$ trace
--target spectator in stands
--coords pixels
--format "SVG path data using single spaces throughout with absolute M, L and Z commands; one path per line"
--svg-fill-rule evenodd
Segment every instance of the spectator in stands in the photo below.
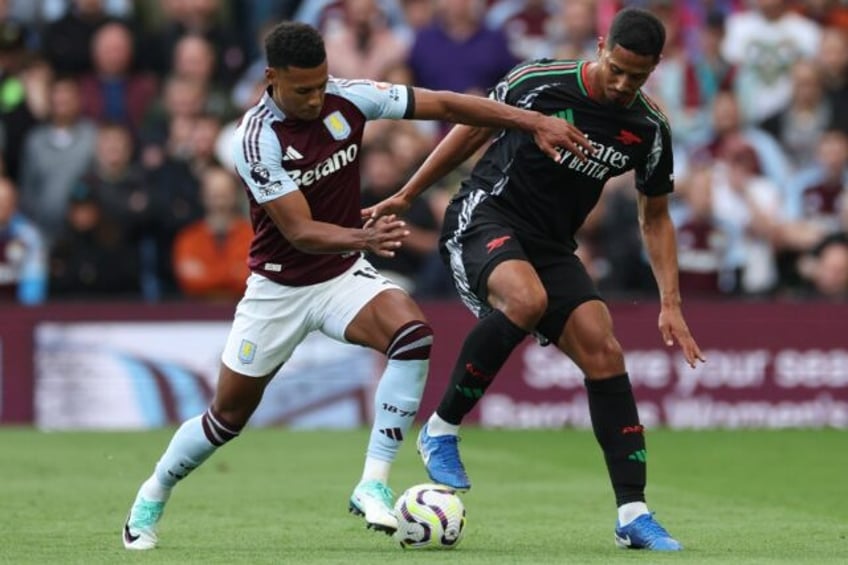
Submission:
M 563 2 L 559 0 L 496 0 L 487 11 L 486 24 L 490 28 L 503 30 L 508 39 L 511 52 L 521 59 L 535 59 L 551 55 L 550 37 L 552 36 L 556 18 L 560 10 L 565 11 L 572 2 Z
M 735 85 L 740 100 L 744 121 L 752 123 L 757 123 L 781 110 L 789 103 L 791 96 L 791 67 L 799 59 L 814 57 L 819 47 L 821 31 L 818 25 L 805 17 L 789 10 L 789 0 L 757 0 L 751 9 L 731 14 L 727 21 L 727 31 L 722 44 L 722 52 L 726 60 L 738 67 L 739 73 Z
M 134 145 L 131 133 L 126 125 L 115 122 L 103 122 L 98 126 L 95 159 L 92 166 L 78 183 L 91 192 L 98 195 L 103 212 L 111 219 L 118 222 L 123 228 L 130 243 L 137 248 L 143 236 L 150 228 L 150 190 L 145 181 L 143 172 L 137 162 L 133 160 Z
M 760 128 L 744 125 L 740 113 L 740 109 L 735 94 L 731 91 L 719 91 L 713 102 L 711 118 L 711 130 L 706 144 L 692 150 L 692 161 L 699 163 L 709 162 L 718 159 L 725 150 L 724 146 L 728 141 L 741 136 L 755 151 L 761 172 L 774 183 L 783 188 L 791 174 L 791 169 L 788 159 L 780 145 L 771 135 Z
M 712 176 L 708 167 L 694 171 L 676 186 L 678 204 L 674 209 L 673 218 L 677 231 L 679 275 L 681 290 L 689 296 L 700 297 L 717 297 L 735 291 L 738 267 L 741 263 L 740 248 L 732 249 L 730 243 L 739 240 L 739 234 L 734 234 L 731 227 L 716 217 L 713 208 Z
M 780 229 L 776 236 L 776 243 L 781 252 L 780 261 L 783 280 L 788 287 L 797 287 L 801 282 L 797 268 L 797 259 L 804 253 L 808 252 L 829 235 L 848 230 L 848 172 L 848 136 L 840 130 L 833 129 L 824 133 L 817 144 L 817 160 L 813 166 L 795 175 L 789 183 L 784 207 L 782 211 Z
M 840 232 L 831 235 L 822 240 L 813 250 L 810 256 L 803 258 L 800 269 L 801 274 L 810 285 L 814 296 L 824 297 L 834 300 L 845 300 L 848 296 L 848 232 Z
M 191 153 L 192 131 L 196 116 L 176 115 L 165 123 L 168 127 L 168 137 L 162 148 L 161 161 L 154 166 L 145 166 L 145 183 L 150 189 L 150 219 L 149 230 L 142 241 L 141 266 L 144 298 L 149 302 L 177 295 L 177 290 L 173 274 L 171 254 L 175 233 L 184 226 L 202 217 L 199 193 L 199 182 L 188 163 Z
M 179 287 L 183 295 L 194 298 L 237 300 L 244 292 L 249 271 L 246 260 L 253 234 L 251 223 L 244 214 L 242 189 L 234 176 L 218 166 L 207 170 L 202 176 L 201 189 L 201 199 L 204 210 L 204 218 L 179 230 L 175 237 L 173 255 L 173 267 Z
M 8 177 L 0 177 L 0 302 L 16 302 L 29 305 L 43 302 L 46 295 L 47 283 L 46 248 L 38 228 L 17 209 L 17 189 Z
M 103 25 L 97 30 L 92 38 L 91 53 L 93 64 L 93 71 L 82 78 L 81 85 L 84 114 L 97 121 L 105 120 L 127 124 L 135 133 L 139 130 L 142 120 L 150 105 L 158 93 L 158 86 L 155 77 L 148 73 L 137 73 L 133 71 L 134 43 L 132 32 L 125 24 L 114 22 Z
M 596 6 L 594 0 L 570 0 L 560 2 L 560 8 L 554 15 L 550 37 L 551 57 L 562 59 L 594 59 L 596 53 L 598 32 Z
M 436 253 L 441 224 L 440 217 L 436 217 L 426 198 L 415 200 L 403 218 L 406 222 L 409 233 L 400 249 L 390 258 L 375 256 L 368 257 L 372 265 L 411 294 L 415 293 L 417 279 L 429 256 Z M 397 159 L 389 144 L 379 143 L 369 147 L 363 153 L 363 183 L 361 197 L 361 208 L 368 208 L 393 194 L 403 185 L 405 171 L 398 166 Z
M 430 24 L 434 16 L 434 8 L 432 0 L 404 0 L 402 6 L 404 18 L 411 31 L 414 32 L 423 28 Z
M 710 126 L 712 106 L 719 91 L 732 89 L 736 69 L 721 56 L 720 47 L 724 33 L 724 18 L 720 12 L 711 12 L 699 32 L 699 48 L 692 54 L 683 42 L 683 37 L 678 34 L 676 43 L 667 42 L 662 61 L 649 81 L 648 88 L 660 101 L 674 128 L 676 143 L 691 148 L 706 142 L 711 130 Z
M 172 120 L 166 156 L 161 166 L 148 172 L 146 182 L 150 186 L 151 200 L 150 216 L 152 220 L 150 234 L 143 252 L 142 269 L 146 280 L 156 281 L 145 286 L 145 294 L 149 301 L 177 296 L 179 291 L 173 270 L 172 254 L 174 238 L 179 230 L 203 217 L 204 213 L 200 195 L 200 179 L 207 170 L 220 165 L 215 158 L 215 146 L 221 125 L 218 118 L 207 114 L 195 118 L 179 117 Z
M 778 283 L 776 256 L 773 240 L 782 204 L 782 192 L 779 186 L 762 175 L 756 151 L 743 136 L 737 135 L 727 139 L 722 148 L 722 152 L 711 173 L 711 185 L 713 212 L 718 222 L 729 224 L 734 233 L 739 234 L 739 238 L 729 243 L 730 247 L 741 252 L 738 265 L 740 274 L 736 289 L 747 295 L 765 295 L 774 290 Z
M 411 69 L 415 85 L 430 89 L 482 94 L 495 85 L 505 73 L 517 63 L 516 57 L 509 51 L 507 38 L 501 30 L 490 30 L 484 24 L 485 0 L 436 0 L 436 14 L 432 24 L 416 32 L 407 63 Z
M 243 69 L 246 62 L 245 54 L 232 24 L 224 15 L 229 2 L 223 3 L 219 0 L 193 0 L 163 3 L 164 21 L 160 27 L 148 35 L 144 48 L 139 54 L 143 66 L 162 76 L 174 73 L 174 54 L 181 39 L 188 34 L 203 37 L 214 52 L 212 59 L 216 63 L 213 71 L 214 79 L 229 86 Z
M 792 97 L 788 106 L 764 121 L 761 125 L 762 129 L 772 134 L 779 143 L 788 157 L 794 171 L 806 169 L 814 164 L 817 144 L 824 131 L 829 128 L 833 120 L 833 109 L 825 93 L 821 69 L 814 60 L 800 60 L 794 64 L 791 74 L 792 82 Z
M 825 91 L 833 110 L 833 120 L 831 126 L 838 128 L 848 135 L 848 32 L 841 29 L 828 28 L 823 31 L 820 49 L 817 58 L 822 74 Z
M 185 123 L 204 113 L 207 103 L 208 93 L 204 85 L 197 81 L 189 78 L 172 75 L 165 82 L 163 93 L 159 100 L 150 107 L 144 119 L 140 136 L 141 149 L 140 158 L 142 165 L 147 169 L 155 169 L 162 165 L 168 151 L 166 147 L 172 135 L 172 123 L 179 118 L 186 118 L 180 122 Z
M 102 0 L 73 0 L 72 8 L 65 13 L 61 18 L 47 25 L 44 31 L 42 39 L 42 53 L 59 74 L 78 74 L 91 71 L 92 67 L 90 48 L 91 41 L 97 29 L 109 21 L 109 15 L 105 12 Z
M 593 229 L 580 236 L 579 245 L 584 247 L 585 258 L 592 262 L 587 268 L 596 278 L 600 291 L 627 295 L 643 293 L 657 293 L 657 288 L 647 258 L 642 248 L 642 237 L 639 231 L 639 222 L 636 199 L 635 176 L 631 173 L 610 179 L 604 189 L 594 211 L 585 219 Z
M 38 116 L 34 113 L 29 97 L 31 89 L 25 78 L 25 70 L 27 53 L 24 36 L 24 28 L 19 24 L 12 21 L 0 22 L 0 91 L 3 95 L 0 99 L 0 129 L 2 129 L 2 158 L 6 167 L 6 174 L 15 181 L 19 181 L 19 167 L 24 139 L 29 131 L 36 125 Z
M 232 115 L 234 110 L 230 104 L 229 91 L 222 82 L 216 78 L 216 52 L 214 44 L 201 35 L 187 34 L 176 42 L 173 53 L 172 68 L 172 74 L 195 82 L 202 86 L 206 92 L 205 111 L 224 117 Z
M 331 32 L 326 34 L 325 39 L 330 75 L 342 78 L 356 78 L 365 77 L 374 80 L 385 80 L 386 72 L 392 67 L 405 61 L 409 47 L 406 37 L 396 32 L 388 26 L 386 16 L 381 10 L 377 0 L 343 0 L 345 18 Z
M 293 19 L 313 26 L 319 29 L 325 37 L 333 33 L 346 20 L 345 0 L 302 0 L 294 15 Z M 377 0 L 381 13 L 385 15 L 387 24 L 394 32 L 406 37 L 409 32 L 401 0 Z
M 82 185 L 77 185 L 71 195 L 67 205 L 65 226 L 50 249 L 49 295 L 51 299 L 96 299 L 106 297 L 113 299 L 138 299 L 140 295 L 140 277 L 135 254 L 127 243 L 122 226 L 104 214 L 97 194 Z
M 21 178 L 19 183 L 21 208 L 39 227 L 48 240 L 52 241 L 64 223 L 66 205 L 70 192 L 92 163 L 95 151 L 96 125 L 81 115 L 81 95 L 78 80 L 67 76 L 60 76 L 53 81 L 50 92 L 50 117 L 48 122 L 32 129 L 25 140 L 22 158 Z

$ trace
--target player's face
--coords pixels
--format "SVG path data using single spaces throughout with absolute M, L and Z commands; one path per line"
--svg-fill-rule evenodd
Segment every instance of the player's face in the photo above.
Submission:
M 328 78 L 328 70 L 326 61 L 319 66 L 312 68 L 287 67 L 283 68 L 266 68 L 266 77 L 272 86 L 273 98 L 284 113 L 302 120 L 313 120 L 318 118 L 322 110 Z
M 645 83 L 658 62 L 654 57 L 637 54 L 618 45 L 611 49 L 607 49 L 602 40 L 599 45 L 598 72 L 596 85 L 602 102 L 625 106 L 631 103 L 639 90 Z

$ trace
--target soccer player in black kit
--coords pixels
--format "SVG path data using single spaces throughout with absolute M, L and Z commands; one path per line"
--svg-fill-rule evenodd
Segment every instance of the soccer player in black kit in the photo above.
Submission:
M 495 133 L 495 138 L 447 209 L 441 240 L 441 251 L 462 300 L 480 319 L 464 341 L 441 403 L 419 433 L 418 448 L 432 480 L 463 491 L 471 486 L 457 450 L 460 421 L 474 407 L 514 349 L 531 333 L 556 346 L 584 372 L 593 431 L 602 448 L 618 507 L 615 541 L 620 547 L 669 551 L 683 548 L 655 519 L 645 503 L 645 441 L 621 348 L 614 335 L 610 313 L 576 254 L 575 234 L 597 202 L 606 180 L 633 169 L 635 173 L 640 228 L 660 293 L 659 332 L 667 346 L 677 341 L 689 366 L 705 361 L 684 320 L 678 283 L 675 230 L 668 214 L 668 195 L 673 189 L 671 134 L 667 118 L 640 89 L 659 62 L 666 34 L 660 20 L 647 11 L 626 8 L 615 16 L 607 37 L 599 39 L 597 61 L 539 60 L 516 66 L 496 87 L 490 96 L 511 105 L 561 117 L 578 127 L 594 146 L 585 160 L 566 150 L 557 163 L 546 158 L 525 133 L 456 125 L 399 193 L 362 212 L 370 217 L 404 213 L 413 198 L 472 155 Z

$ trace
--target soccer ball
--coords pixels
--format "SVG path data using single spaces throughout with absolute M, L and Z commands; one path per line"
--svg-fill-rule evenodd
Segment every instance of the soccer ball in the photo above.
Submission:
M 424 548 L 451 549 L 457 546 L 463 537 L 466 520 L 466 511 L 462 501 L 453 489 L 446 486 L 435 484 L 421 484 L 409 487 L 397 500 L 394 507 L 399 526 L 394 536 L 403 548 Z

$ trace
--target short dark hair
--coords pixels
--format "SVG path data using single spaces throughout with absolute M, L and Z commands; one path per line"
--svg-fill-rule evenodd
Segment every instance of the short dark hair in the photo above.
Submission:
M 325 61 L 326 55 L 323 39 L 320 34 L 314 27 L 300 22 L 284 21 L 273 28 L 271 32 L 266 36 L 265 47 L 268 66 L 274 68 L 286 68 L 290 66 L 301 68 L 315 68 Z
M 662 52 L 666 39 L 665 29 L 661 21 L 653 14 L 647 10 L 635 8 L 627 8 L 618 12 L 611 23 L 607 41 L 607 48 L 612 50 L 616 45 L 640 55 L 653 57 L 658 59 Z

